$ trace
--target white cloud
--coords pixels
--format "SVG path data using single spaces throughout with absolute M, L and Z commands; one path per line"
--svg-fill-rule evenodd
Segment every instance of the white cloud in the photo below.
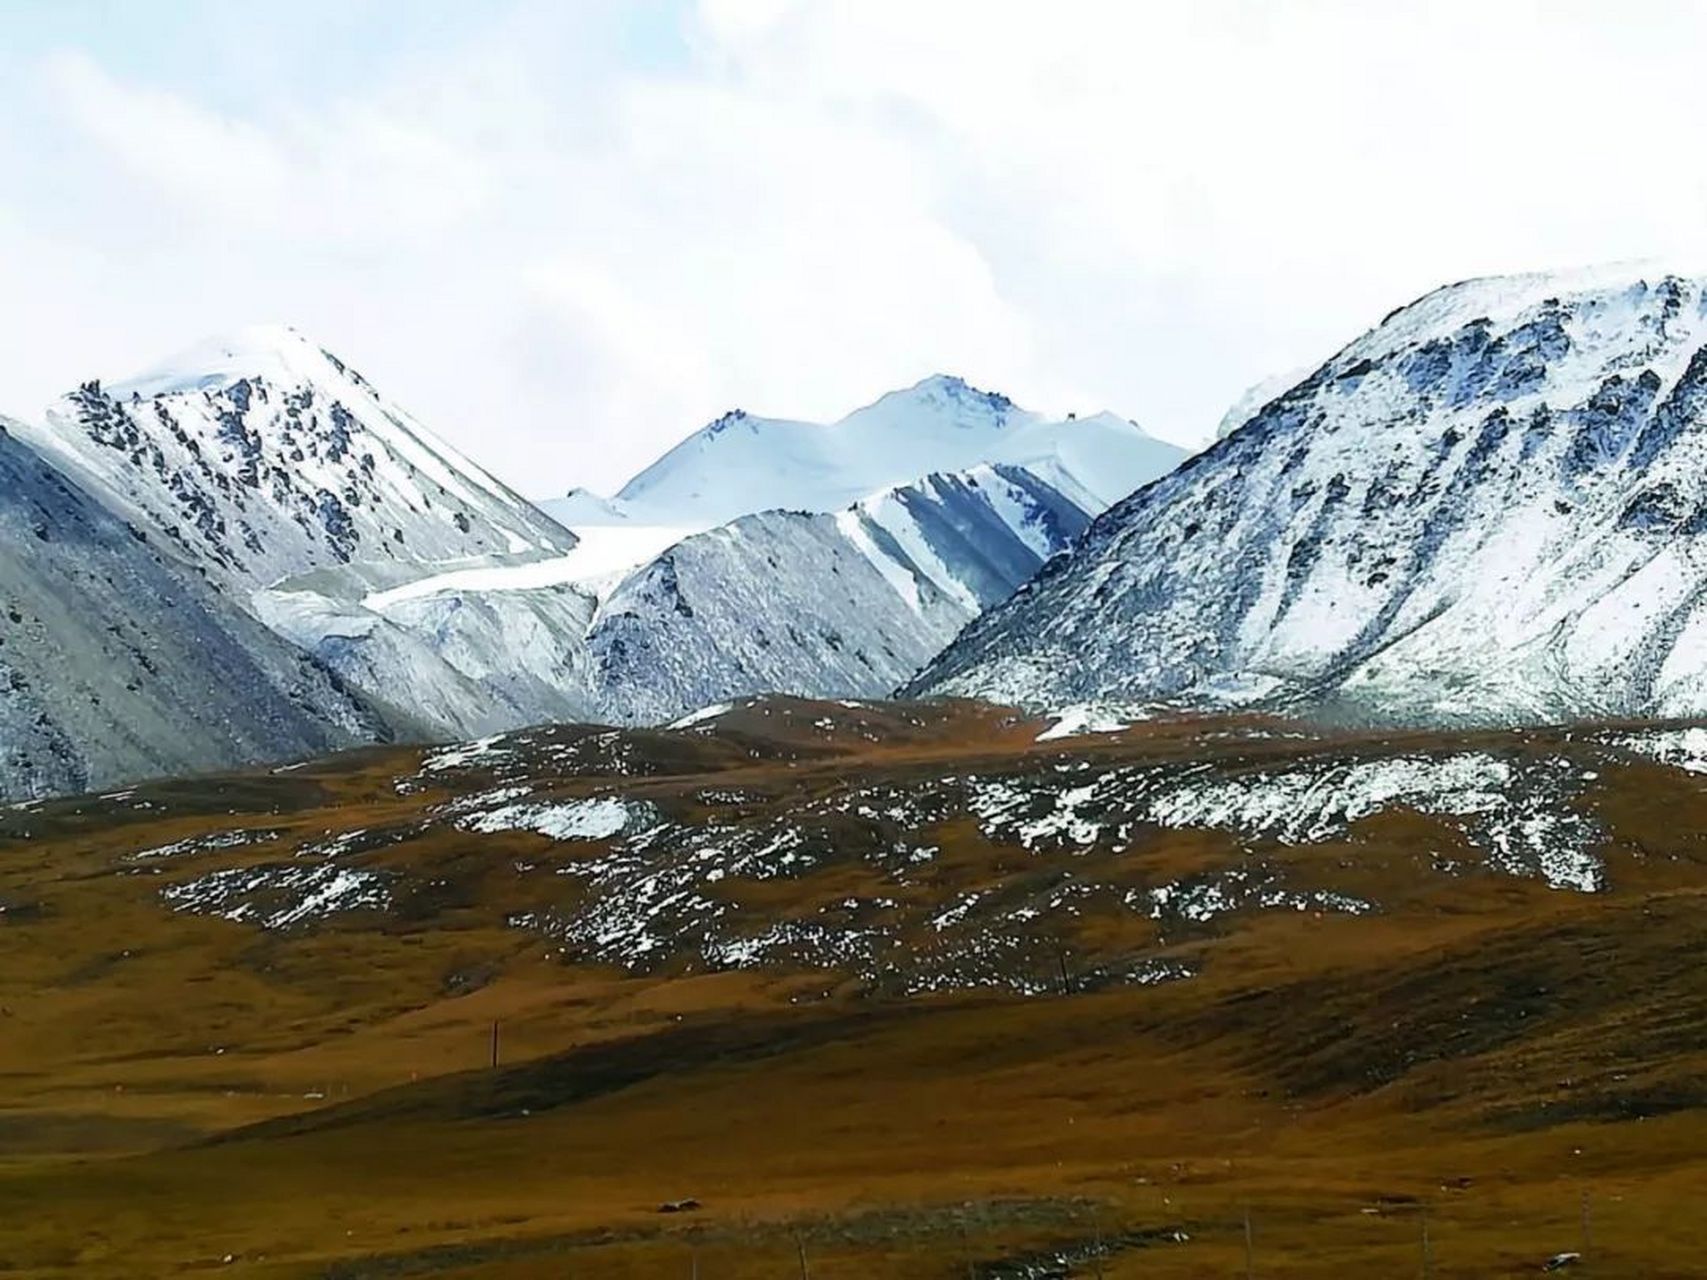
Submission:
M 1242 387 L 1277 369 L 1314 363 L 1392 307 L 1449 278 L 1702 248 L 1707 190 L 1692 169 L 1694 66 L 1707 16 L 1691 5 L 1378 5 L 1317 1 L 1156 5 L 1068 0 L 1047 7 L 997 0 L 705 0 L 687 15 L 676 57 L 638 57 L 610 7 L 510 4 L 474 43 L 410 59 L 375 50 L 370 75 L 233 105 L 189 82 L 147 83 L 94 48 L 48 59 L 31 125 L 52 135 L 53 172 L 19 173 L 0 199 L 0 281 L 39 316 L 0 343 L 0 402 L 17 411 L 84 376 L 117 374 L 209 329 L 286 318 L 319 337 L 458 443 L 531 492 L 614 484 L 701 421 L 736 404 L 763 413 L 828 417 L 935 369 L 949 369 L 1049 410 L 1115 408 L 1176 436 L 1205 437 Z
M 176 94 L 120 83 L 82 52 L 64 52 L 47 60 L 43 79 L 73 123 L 131 175 L 173 201 L 183 217 L 233 234 L 260 233 L 306 242 L 335 245 L 443 232 L 467 222 L 488 198 L 488 176 L 473 153 L 368 102 L 344 100 L 323 111 L 302 110 L 267 125 L 227 117 Z

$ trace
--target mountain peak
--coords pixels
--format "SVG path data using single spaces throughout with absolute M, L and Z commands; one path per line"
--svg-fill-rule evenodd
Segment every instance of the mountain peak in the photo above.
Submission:
M 938 373 L 923 379 L 909 387 L 889 392 L 870 404 L 846 416 L 837 425 L 841 427 L 862 426 L 904 419 L 916 427 L 921 422 L 920 413 L 929 414 L 931 423 L 954 428 L 1004 427 L 1012 420 L 1029 420 L 1035 416 L 1021 410 L 1005 395 L 976 388 L 958 376 Z
M 106 386 L 108 393 L 121 399 L 134 395 L 143 399 L 198 390 L 216 390 L 246 378 L 286 385 L 323 379 L 332 374 L 361 381 L 351 370 L 288 324 L 265 323 L 244 326 L 203 339 L 136 376 Z
M 1245 422 L 1193 464 L 1135 493 L 1006 605 L 972 625 L 914 686 L 917 690 L 1051 705 L 1115 697 L 1326 710 L 1334 716 L 1436 723 L 1701 715 L 1707 700 L 1698 647 L 1707 627 L 1703 572 L 1687 551 L 1707 522 L 1707 280 L 1639 265 L 1467 281 L 1443 287 L 1396 311 L 1281 394 L 1256 393 Z

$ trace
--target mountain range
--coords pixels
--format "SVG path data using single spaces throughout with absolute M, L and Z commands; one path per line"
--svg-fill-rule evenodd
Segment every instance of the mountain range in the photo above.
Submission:
M 355 741 L 482 736 L 544 721 L 656 724 L 763 691 L 848 699 L 961 694 L 1065 714 L 1063 725 L 1089 727 L 1163 709 L 1273 711 L 1329 720 L 1445 725 L 1693 715 L 1707 711 L 1707 479 L 1707 285 L 1688 276 L 1622 268 L 1463 281 L 1401 308 L 1311 372 L 1256 385 L 1226 416 L 1215 444 L 1191 458 L 1111 413 L 1051 420 L 954 377 L 933 376 L 827 424 L 728 413 L 688 437 L 608 498 L 581 489 L 536 507 L 443 443 L 346 364 L 285 327 L 258 327 L 205 343 L 134 379 L 79 386 L 34 423 L 7 423 L 0 514 L 12 529 L 3 625 L 5 792 L 21 795 L 303 754 Z
M 10 435 L 9 448 L 152 552 L 151 571 L 182 583 L 266 672 L 286 656 L 309 684 L 295 692 L 304 723 L 282 731 L 258 698 L 252 719 L 240 699 L 255 679 L 225 682 L 240 700 L 230 705 L 204 697 L 205 677 L 156 683 L 157 697 L 184 697 L 183 721 L 212 717 L 192 749 L 155 743 L 178 735 L 140 712 L 122 712 L 128 733 L 13 695 L 7 714 L 55 738 L 63 766 L 22 745 L 3 787 L 12 795 L 104 784 L 154 772 L 270 760 L 378 738 L 471 737 L 548 720 L 665 721 L 711 702 L 771 690 L 846 697 L 881 697 L 916 671 L 982 609 L 1003 599 L 1122 493 L 1167 471 L 1184 453 L 1111 414 L 1051 421 L 953 377 L 933 377 L 829 425 L 728 415 L 694 434 L 608 500 L 585 492 L 537 508 L 442 442 L 344 362 L 284 326 L 259 326 L 205 342 L 132 379 L 86 383 Z M 120 594 L 85 612 L 146 628 L 150 647 L 197 661 L 201 633 Z M 84 679 L 130 683 L 125 667 L 90 664 Z
M 691 437 L 607 501 L 582 492 L 545 507 L 577 525 L 578 545 L 562 555 L 460 565 L 422 564 L 413 579 L 361 563 L 283 580 L 256 597 L 260 616 L 361 688 L 411 687 L 445 736 L 478 735 L 554 718 L 657 723 L 717 701 L 771 690 L 831 697 L 882 697 L 911 675 L 985 607 L 1002 600 L 1115 498 L 1164 472 L 1184 454 L 1112 415 L 1050 421 L 952 377 L 933 377 L 830 425 L 726 415 Z

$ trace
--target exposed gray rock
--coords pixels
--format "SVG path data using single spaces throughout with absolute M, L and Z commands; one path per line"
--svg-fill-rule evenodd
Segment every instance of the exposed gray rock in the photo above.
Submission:
M 388 736 L 381 719 L 337 677 L 242 612 L 158 544 L 157 535 L 121 521 L 44 461 L 0 421 L 0 798 L 16 799 L 95 788 L 158 774 L 190 772 L 308 756 Z

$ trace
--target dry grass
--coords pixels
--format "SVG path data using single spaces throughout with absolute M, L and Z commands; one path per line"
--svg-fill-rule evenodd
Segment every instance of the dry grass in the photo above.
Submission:
M 279 826 L 289 841 L 404 820 L 428 801 L 392 789 L 414 756 L 369 752 L 297 774 L 162 787 L 156 811 L 60 806 L 12 820 L 0 868 L 0 1273 L 23 1276 L 168 1276 L 206 1268 L 241 1276 L 688 1277 L 792 1277 L 804 1247 L 812 1277 L 1019 1277 L 1024 1263 L 1077 1253 L 1076 1276 L 1242 1276 L 1249 1205 L 1257 1276 L 1419 1276 L 1426 1211 L 1434 1277 L 1533 1275 L 1549 1254 L 1579 1247 L 1588 1197 L 1589 1276 L 1707 1275 L 1696 1211 L 1707 1188 L 1707 985 L 1699 961 L 1707 911 L 1707 794 L 1685 774 L 1640 765 L 1607 772 L 1592 801 L 1615 837 L 1613 893 L 1588 898 L 1496 876 L 1442 877 L 1429 869 L 1435 851 L 1473 857 L 1441 822 L 1391 813 L 1360 828 L 1357 844 L 1279 850 L 1296 876 L 1388 903 L 1382 915 L 1251 914 L 1181 945 L 1208 961 L 1192 981 L 1040 999 L 964 995 L 892 1000 L 833 974 L 768 970 L 706 975 L 679 964 L 642 977 L 567 962 L 502 918 L 518 902 L 503 839 L 474 848 L 440 832 L 374 855 L 435 869 L 444 891 L 392 914 L 279 933 L 168 912 L 126 851 L 236 824 Z M 757 722 L 731 726 L 729 742 L 681 747 L 638 790 L 740 785 L 779 794 L 817 777 L 897 776 L 1030 752 L 1031 731 L 995 713 L 960 707 L 923 726 L 899 721 L 882 742 L 833 744 Z M 942 886 L 1004 882 L 1017 860 L 964 825 L 946 828 Z M 1211 725 L 1167 725 L 1069 750 L 1180 759 L 1219 749 Z M 1150 921 L 1091 911 L 1062 935 L 1077 964 L 1152 941 Z M 1187 832 L 1157 838 L 1148 865 L 1181 875 L 1236 856 L 1226 836 Z M 827 901 L 867 886 L 840 866 L 762 891 Z M 492 1022 L 501 1023 L 504 1066 L 486 1069 Z M 240 865 L 267 850 L 196 856 L 206 865 Z M 1297 742 L 1240 743 L 1255 756 L 1301 750 Z M 660 1202 L 692 1196 L 699 1211 L 661 1216 Z

